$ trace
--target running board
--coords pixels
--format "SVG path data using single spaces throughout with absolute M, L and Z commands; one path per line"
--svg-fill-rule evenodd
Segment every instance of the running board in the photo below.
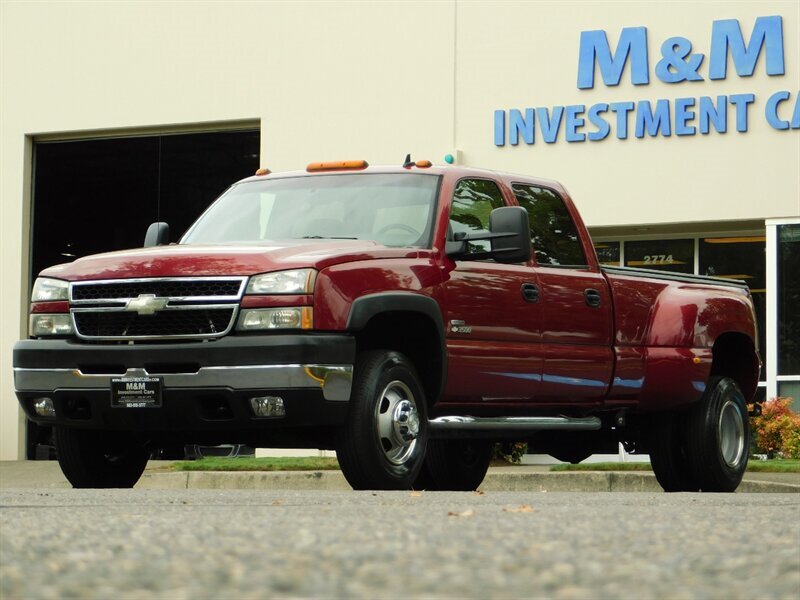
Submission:
M 543 430 L 577 430 L 582 431 L 597 430 L 601 429 L 601 420 L 597 417 L 576 418 L 563 416 L 551 417 L 483 417 L 461 416 L 442 416 L 429 421 L 430 435 L 435 438 L 442 437 L 471 437 L 504 438 L 508 436 L 523 435 Z

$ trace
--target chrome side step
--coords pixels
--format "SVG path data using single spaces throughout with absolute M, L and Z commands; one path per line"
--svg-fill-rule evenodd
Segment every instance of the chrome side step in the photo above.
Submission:
M 442 416 L 429 421 L 431 437 L 449 437 L 461 434 L 467 437 L 490 437 L 494 436 L 503 437 L 509 434 L 523 434 L 543 430 L 600 430 L 602 421 L 597 417 L 576 418 L 563 416 L 549 417 L 483 417 L 461 416 Z

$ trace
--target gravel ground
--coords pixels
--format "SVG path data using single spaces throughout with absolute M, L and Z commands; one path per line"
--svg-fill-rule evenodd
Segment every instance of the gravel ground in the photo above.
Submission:
M 589 598 L 750 599 L 800 597 L 800 500 L 796 494 L 671 494 L 490 492 L 482 495 L 469 493 L 349 492 L 204 490 L 5 490 L 0 493 L 0 597 L 5 599 L 118 598 L 163 598 L 167 599 L 296 597 L 381 598 L 419 597 L 486 598 Z

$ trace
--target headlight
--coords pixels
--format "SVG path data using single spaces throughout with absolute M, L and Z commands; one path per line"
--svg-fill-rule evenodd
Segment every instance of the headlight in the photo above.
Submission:
M 313 309 L 309 307 L 282 307 L 275 308 L 244 309 L 240 313 L 237 329 L 241 331 L 249 331 L 283 329 L 313 329 Z
M 246 290 L 246 294 L 260 294 L 264 295 L 275 294 L 312 294 L 313 290 L 316 271 L 312 269 L 298 269 L 261 274 L 251 277 Z
M 33 288 L 31 299 L 32 302 L 51 301 L 65 301 L 69 299 L 69 283 L 66 281 L 55 279 L 41 277 L 36 279 Z
M 59 314 L 31 314 L 29 324 L 29 333 L 31 337 L 36 337 L 62 335 L 71 335 L 73 331 L 71 315 L 67 313 L 61 313 Z

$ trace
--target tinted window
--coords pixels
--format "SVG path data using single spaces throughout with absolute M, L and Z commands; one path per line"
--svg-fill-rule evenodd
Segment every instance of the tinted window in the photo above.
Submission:
M 625 265 L 631 267 L 660 270 L 665 271 L 690 274 L 694 273 L 694 239 L 680 239 L 676 240 L 646 240 L 625 242 Z
M 800 277 L 800 224 L 786 224 L 778 227 L 778 288 L 777 293 L 778 315 L 778 375 L 800 375 Z M 795 396 L 794 410 L 798 410 L 798 397 Z M 785 395 L 784 388 L 788 387 L 781 383 L 781 394 Z M 797 390 L 796 382 L 793 389 Z
M 454 192 L 450 218 L 450 235 L 457 232 L 472 232 L 488 230 L 491 211 L 504 205 L 501 192 L 494 181 L 480 179 L 465 179 L 458 183 Z M 490 251 L 490 240 L 468 242 L 468 252 Z
M 593 245 L 597 255 L 598 261 L 601 265 L 614 266 L 620 266 L 620 258 L 621 254 L 620 250 L 621 246 L 620 242 L 598 242 Z
M 519 205 L 526 209 L 528 213 L 530 231 L 534 254 L 538 264 L 544 266 L 586 266 L 586 261 L 576 227 L 562 199 L 551 190 L 523 184 L 513 184 L 513 189 Z

